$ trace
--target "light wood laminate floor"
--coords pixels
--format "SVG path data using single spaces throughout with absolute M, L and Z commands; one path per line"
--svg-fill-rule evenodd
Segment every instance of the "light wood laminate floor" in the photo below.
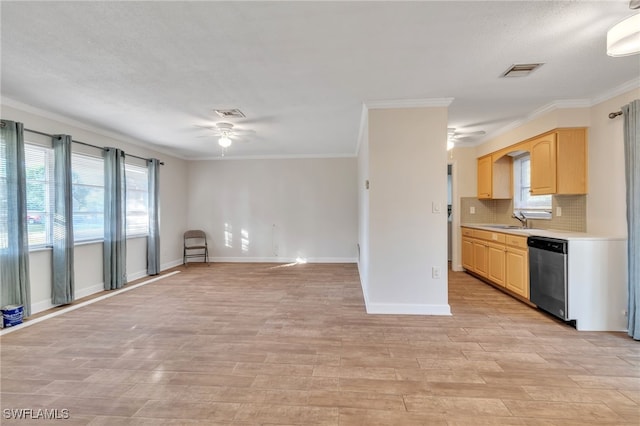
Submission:
M 366 315 L 356 265 L 213 264 L 208 267 L 193 265 L 172 276 L 1 337 L 1 424 L 48 424 L 42 420 L 7 421 L 5 409 L 67 409 L 71 418 L 54 422 L 59 425 L 192 425 L 237 424 L 416 425 L 638 425 L 640 421 L 640 345 L 621 333 L 577 332 L 464 273 L 449 273 L 449 293 L 453 316 Z

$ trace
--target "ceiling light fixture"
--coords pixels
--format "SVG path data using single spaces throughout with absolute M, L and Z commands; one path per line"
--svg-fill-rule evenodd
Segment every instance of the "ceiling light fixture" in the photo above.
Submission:
M 640 53 L 640 13 L 627 18 L 614 26 L 607 33 L 607 55 L 615 57 L 627 56 Z
M 224 134 L 219 138 L 218 142 L 220 146 L 224 148 L 228 148 L 232 143 L 231 139 L 225 134 Z

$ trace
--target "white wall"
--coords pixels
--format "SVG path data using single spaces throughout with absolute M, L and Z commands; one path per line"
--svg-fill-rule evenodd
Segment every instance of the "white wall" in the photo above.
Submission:
M 70 134 L 74 139 L 99 146 L 111 146 L 121 148 L 127 153 L 144 157 L 155 157 L 165 162 L 160 173 L 161 257 L 161 268 L 165 269 L 182 263 L 182 234 L 186 228 L 187 184 L 186 176 L 187 162 L 183 160 L 142 147 L 142 142 L 128 140 L 93 129 L 88 126 L 24 105 L 16 106 L 2 104 L 2 119 L 22 122 L 26 128 L 50 134 Z M 102 242 L 76 245 L 74 254 L 76 299 L 101 291 L 103 287 L 102 264 Z M 30 252 L 30 270 L 32 313 L 51 308 L 51 249 Z M 130 280 L 146 276 L 146 238 L 132 238 L 127 241 L 127 272 Z M 50 143 L 48 138 L 25 132 L 25 141 L 45 145 Z M 74 144 L 73 150 L 82 152 L 100 155 L 98 150 Z M 135 161 L 131 157 L 128 161 Z
M 591 125 L 589 132 L 589 191 L 587 197 L 587 231 L 614 236 L 626 236 L 626 196 L 623 125 L 624 120 L 621 115 L 612 120 L 607 117 L 610 112 L 619 111 L 621 107 L 635 99 L 640 99 L 640 89 L 636 89 L 598 104 L 590 109 Z
M 447 156 L 446 148 L 447 128 L 447 108 L 442 107 L 375 109 L 369 111 L 369 224 L 368 228 L 369 248 L 368 284 L 366 293 L 367 311 L 371 313 L 418 314 L 449 314 L 447 283 Z M 439 267 L 442 275 L 439 279 L 432 278 L 432 267 Z M 432 213 L 432 202 L 440 205 L 440 213 Z
M 299 257 L 315 262 L 355 262 L 357 255 L 357 159 L 349 158 L 196 161 L 189 164 L 188 180 L 189 184 L 188 223 L 190 229 L 204 229 L 210 240 L 210 254 L 215 261 L 273 261 L 290 262 Z

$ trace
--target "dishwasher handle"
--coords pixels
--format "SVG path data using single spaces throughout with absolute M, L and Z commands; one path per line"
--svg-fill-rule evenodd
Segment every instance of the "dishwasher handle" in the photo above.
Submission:
M 568 241 L 566 240 L 546 237 L 530 236 L 527 240 L 528 247 L 532 248 L 536 248 L 541 250 L 564 254 L 568 254 Z

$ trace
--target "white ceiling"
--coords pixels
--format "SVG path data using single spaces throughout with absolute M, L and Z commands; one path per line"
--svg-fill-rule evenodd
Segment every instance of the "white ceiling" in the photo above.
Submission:
M 201 127 L 223 121 L 212 112 L 217 108 L 240 108 L 247 118 L 233 121 L 238 127 L 256 130 L 245 142 L 234 143 L 225 156 L 326 156 L 355 154 L 363 102 L 452 97 L 449 126 L 465 131 L 485 130 L 489 135 L 555 101 L 577 99 L 588 103 L 635 81 L 640 77 L 640 55 L 614 59 L 605 54 L 606 30 L 632 13 L 626 0 L 590 2 L 577 1 L 361 2 L 1 2 L 1 93 L 4 101 L 25 104 L 142 141 L 184 158 L 213 158 L 221 155 L 216 139 Z M 542 62 L 546 64 L 526 78 L 498 78 L 513 63 Z

